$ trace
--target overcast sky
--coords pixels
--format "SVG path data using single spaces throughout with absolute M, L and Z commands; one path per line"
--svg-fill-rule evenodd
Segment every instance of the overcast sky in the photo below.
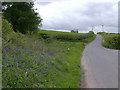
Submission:
M 73 29 L 74 30 L 78 29 L 80 33 L 81 32 L 87 32 L 92 29 L 92 26 L 94 26 L 94 32 L 101 31 L 102 31 L 102 25 L 104 25 L 104 31 L 109 32 L 118 32 L 118 0 L 60 0 L 54 1 L 56 0 L 51 0 L 51 2 L 48 2 L 44 0 L 44 2 L 43 2 L 40 0 L 36 0 L 35 4 L 35 8 L 37 8 L 37 12 L 38 12 L 43 20 L 43 24 L 42 28 L 47 29 L 63 30 L 67 30 L 69 31 Z

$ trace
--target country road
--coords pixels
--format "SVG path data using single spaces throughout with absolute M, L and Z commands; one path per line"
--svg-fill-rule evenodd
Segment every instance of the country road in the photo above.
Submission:
M 114 50 L 105 48 L 101 45 L 102 36 L 98 35 L 97 35 L 95 40 L 91 43 L 86 46 L 84 51 L 83 54 L 81 62 L 82 68 L 83 73 L 84 73 L 82 77 L 82 83 L 81 88 L 118 88 L 118 50 Z

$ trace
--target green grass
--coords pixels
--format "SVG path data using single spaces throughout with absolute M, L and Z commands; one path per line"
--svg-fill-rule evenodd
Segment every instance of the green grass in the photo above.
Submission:
M 12 29 L 11 25 L 5 20 L 3 20 L 3 35 L 2 39 L 3 43 L 2 56 L 3 56 L 2 61 L 2 67 L 3 65 L 2 74 L 2 80 L 3 78 L 2 85 L 5 88 L 32 88 L 40 87 L 38 88 L 78 88 L 80 87 L 81 79 L 81 68 L 80 61 L 81 55 L 84 49 L 85 43 L 88 43 L 95 39 L 95 35 L 93 34 L 87 33 L 77 33 L 59 32 L 55 31 L 39 30 L 39 32 L 31 35 L 24 35 L 18 32 L 14 32 Z M 86 36 L 88 38 L 83 38 L 80 40 L 70 40 L 58 39 L 54 37 L 57 35 L 61 35 L 61 34 L 65 37 L 67 34 L 68 36 L 67 38 L 71 37 L 71 35 L 76 37 L 82 35 Z M 41 34 L 42 33 L 45 35 L 41 36 Z
M 65 56 L 64 59 L 66 61 L 66 65 L 64 65 L 64 68 L 61 64 L 61 67 L 63 67 L 62 69 L 64 69 L 62 73 L 60 72 L 58 72 L 62 74 L 58 74 L 58 76 L 56 80 L 59 81 L 57 85 L 59 87 L 65 88 L 64 87 L 70 88 L 68 87 L 73 88 L 77 87 L 76 88 L 80 87 L 79 85 L 81 80 L 80 75 L 81 77 L 80 61 L 81 55 L 84 48 L 84 46 L 82 42 L 62 42 L 64 43 L 66 47 L 66 51 L 68 51 Z M 60 84 L 59 82 L 60 82 L 61 82 Z
M 67 40 L 73 41 L 82 40 L 86 39 L 90 37 L 93 37 L 94 35 L 95 34 L 91 31 L 88 33 L 79 33 L 65 32 L 60 32 L 59 30 L 59 34 L 57 31 L 50 31 L 44 30 L 40 30 L 39 33 L 40 36 L 45 39 L 49 40 L 51 38 L 59 40 L 64 40 L 69 41 Z

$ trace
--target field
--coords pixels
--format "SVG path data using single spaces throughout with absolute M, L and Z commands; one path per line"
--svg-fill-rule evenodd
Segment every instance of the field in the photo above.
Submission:
M 2 74 L 2 88 L 78 88 L 80 87 L 81 79 L 81 71 L 80 60 L 82 52 L 84 49 L 85 43 L 88 43 L 95 39 L 95 35 L 91 32 L 82 34 L 62 32 L 52 31 L 42 30 L 38 30 L 38 32 L 31 35 L 27 34 L 22 34 L 18 32 L 14 32 L 10 23 L 9 23 L 5 20 L 3 20 L 3 24 L 2 31 L 3 29 L 2 46 Z
M 41 31 L 39 32 L 40 36 L 44 39 L 48 39 L 49 41 L 50 38 L 59 40 L 68 41 L 75 41 L 82 40 L 80 41 L 90 38 L 88 37 L 93 37 L 93 33 L 94 34 L 91 30 L 89 33 L 78 33 L 80 34 L 76 33 L 66 32 L 60 32 L 59 30 L 59 34 L 57 30 L 57 32 L 55 31 L 39 30 Z

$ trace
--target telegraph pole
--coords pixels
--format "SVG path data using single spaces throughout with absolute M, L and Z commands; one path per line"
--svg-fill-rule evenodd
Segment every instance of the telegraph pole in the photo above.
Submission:
M 104 25 L 102 25 L 102 29 L 104 33 Z
M 93 25 L 92 28 L 92 32 L 94 28 L 94 27 Z

